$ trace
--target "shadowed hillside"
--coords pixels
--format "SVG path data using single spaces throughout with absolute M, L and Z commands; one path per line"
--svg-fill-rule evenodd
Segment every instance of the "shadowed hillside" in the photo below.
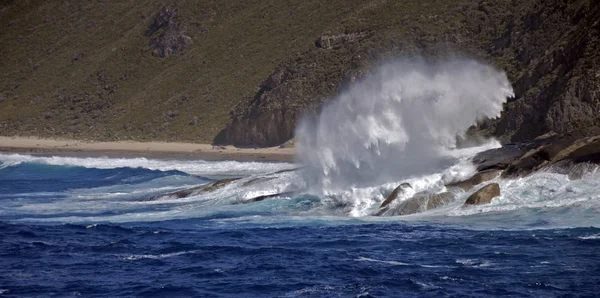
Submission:
M 359 80 L 375 65 L 393 57 L 421 55 L 428 59 L 468 56 L 493 64 L 506 71 L 517 93 L 501 120 L 485 122 L 480 129 L 512 141 L 531 138 L 552 130 L 556 132 L 599 126 L 600 55 L 599 34 L 600 4 L 594 0 L 476 1 L 327 1 L 92 1 L 2 1 L 0 10 L 0 135 L 54 136 L 100 140 L 170 140 L 230 143 L 238 145 L 277 145 L 292 137 L 295 124 L 301 115 L 317 111 L 319 106 L 346 86 Z

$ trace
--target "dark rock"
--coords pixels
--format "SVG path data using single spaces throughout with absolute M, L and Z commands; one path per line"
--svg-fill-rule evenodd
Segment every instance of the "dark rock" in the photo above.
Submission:
M 474 187 L 474 186 L 493 179 L 499 177 L 502 172 L 501 170 L 495 170 L 491 169 L 493 170 L 489 170 L 477 173 L 473 176 L 467 180 L 459 182 L 446 185 L 446 187 L 450 188 L 454 187 L 464 189 L 462 190 L 467 191 Z
M 246 204 L 258 202 L 263 201 L 263 200 L 272 198 L 279 197 L 289 196 L 293 194 L 293 192 L 283 192 L 285 193 L 281 193 L 269 195 L 265 195 L 249 199 L 245 200 L 240 203 L 245 204 Z
M 380 208 L 383 208 L 387 206 L 397 198 L 399 194 L 404 192 L 408 189 L 413 187 L 408 183 L 403 183 L 401 184 L 393 190 L 393 191 L 380 206 Z
M 568 148 L 562 151 L 554 158 L 562 160 L 567 159 L 573 161 L 577 163 L 584 162 L 591 162 L 596 163 L 600 162 L 600 136 L 596 136 L 594 137 L 586 138 L 574 144 Z
M 489 204 L 493 198 L 500 196 L 500 188 L 498 183 L 492 183 L 485 186 L 478 190 L 474 193 L 466 200 L 465 205 L 480 205 Z
M 506 144 L 500 148 L 488 150 L 477 154 L 473 159 L 473 163 L 477 166 L 477 171 L 484 171 L 494 169 L 502 170 L 508 167 L 509 165 L 528 151 L 530 146 L 523 145 L 519 144 Z
M 577 163 L 569 160 L 565 160 L 552 165 L 550 168 L 551 171 L 560 174 L 567 175 L 570 180 L 578 180 L 583 178 L 586 174 L 595 172 L 598 168 L 598 165 L 590 162 L 583 162 Z
M 158 195 L 151 198 L 147 199 L 149 201 L 169 199 L 177 199 L 184 198 L 197 195 L 203 193 L 211 192 L 216 190 L 239 179 L 240 178 L 233 178 L 231 179 L 223 179 L 215 182 L 211 184 L 207 184 L 170 193 Z
M 527 175 L 538 170 L 549 167 L 562 161 L 571 161 L 575 163 L 588 162 L 596 163 L 600 161 L 600 136 L 580 138 L 578 134 L 556 137 L 537 148 L 531 150 L 510 164 L 502 175 L 507 178 Z

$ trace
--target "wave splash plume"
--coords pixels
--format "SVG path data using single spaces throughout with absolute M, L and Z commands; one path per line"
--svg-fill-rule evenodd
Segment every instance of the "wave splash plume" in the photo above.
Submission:
M 471 60 L 460 60 L 432 63 L 418 59 L 400 61 L 381 67 L 371 76 L 343 93 L 322 109 L 318 119 L 303 119 L 296 132 L 298 140 L 298 160 L 305 168 L 305 179 L 312 192 L 319 194 L 335 193 L 353 187 L 365 187 L 378 185 L 417 175 L 428 173 L 448 167 L 456 161 L 449 150 L 455 148 L 456 136 L 461 135 L 480 119 L 498 117 L 507 98 L 515 96 L 505 73 L 494 68 Z

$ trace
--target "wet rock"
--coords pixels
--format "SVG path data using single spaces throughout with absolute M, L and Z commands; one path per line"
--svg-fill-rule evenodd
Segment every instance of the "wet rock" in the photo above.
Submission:
M 211 192 L 216 190 L 234 181 L 239 180 L 239 178 L 235 178 L 231 179 L 223 179 L 215 182 L 211 184 L 207 184 L 170 193 L 163 194 L 149 198 L 147 201 L 163 200 L 170 199 L 177 199 L 184 198 L 197 195 L 202 193 Z
M 203 189 L 203 192 L 211 192 L 223 187 L 226 185 L 230 184 L 232 182 L 239 180 L 239 178 L 233 178 L 229 179 L 223 179 L 218 181 Z
M 586 174 L 595 172 L 598 168 L 598 165 L 590 162 L 585 162 L 577 163 L 572 161 L 566 160 L 567 161 L 562 161 L 555 164 L 550 167 L 550 170 L 555 173 L 567 175 L 570 180 L 578 180 L 583 178 Z
M 283 192 L 285 193 L 280 193 L 276 194 L 259 196 L 254 198 L 248 199 L 241 202 L 242 204 L 246 204 L 258 202 L 268 199 L 272 198 L 279 197 L 289 196 L 293 194 L 292 192 Z
M 585 162 L 589 162 L 596 163 L 600 162 L 600 136 L 596 136 L 594 137 L 586 138 L 576 143 L 562 151 L 558 153 L 555 159 L 563 160 L 567 159 L 577 163 Z
M 485 186 L 478 190 L 474 193 L 466 200 L 465 205 L 480 205 L 489 204 L 493 198 L 500 196 L 500 188 L 498 183 L 492 183 Z
M 403 193 L 404 192 L 408 189 L 413 187 L 408 183 L 403 183 L 396 187 L 393 191 L 380 206 L 380 208 L 383 208 L 387 206 L 397 198 L 399 194 Z
M 502 172 L 501 170 L 488 170 L 486 171 L 480 172 L 476 174 L 470 178 L 466 180 L 461 182 L 453 183 L 446 185 L 446 187 L 451 188 L 460 188 L 467 191 L 473 188 L 474 186 L 482 183 L 496 178 L 500 176 Z
M 477 171 L 483 171 L 495 169 L 500 170 L 506 169 L 509 165 L 530 150 L 539 146 L 534 143 L 526 143 L 524 144 L 505 144 L 500 148 L 488 150 L 477 154 L 473 159 L 473 163 L 477 166 Z
M 274 179 L 277 177 L 258 177 L 245 182 L 242 186 L 243 187 L 257 183 L 269 181 Z
M 596 163 L 600 161 L 600 136 L 580 138 L 576 135 L 567 135 L 554 138 L 550 141 L 526 153 L 518 159 L 512 162 L 502 175 L 503 177 L 508 178 L 523 176 L 527 175 L 539 170 L 550 167 L 560 162 L 571 161 L 575 163 L 588 162 Z
M 376 215 L 381 216 L 387 216 L 408 215 L 427 211 L 428 210 L 434 209 L 447 204 L 454 200 L 455 196 L 452 192 L 446 192 L 435 194 L 425 192 L 414 195 L 415 196 L 402 202 L 395 207 L 380 210 Z

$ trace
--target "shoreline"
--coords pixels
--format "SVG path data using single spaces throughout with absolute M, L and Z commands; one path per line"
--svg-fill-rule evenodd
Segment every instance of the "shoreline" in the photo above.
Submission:
M 295 148 L 281 148 L 277 147 L 261 148 L 239 148 L 232 146 L 214 146 L 210 144 L 171 142 L 135 142 L 131 141 L 99 142 L 62 139 L 48 139 L 33 137 L 12 137 L 0 136 L 0 153 L 21 153 L 37 155 L 90 156 L 125 157 L 168 158 L 176 158 L 212 160 L 262 161 L 294 162 Z

